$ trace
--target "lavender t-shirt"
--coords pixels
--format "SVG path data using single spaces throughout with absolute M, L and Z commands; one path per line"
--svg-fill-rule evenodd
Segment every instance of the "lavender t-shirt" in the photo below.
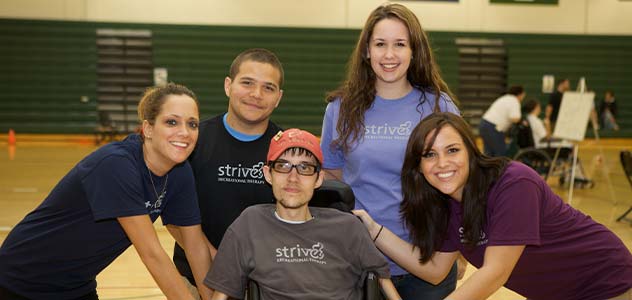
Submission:
M 518 162 L 512 162 L 494 185 L 490 188 L 487 206 L 487 222 L 478 245 L 467 251 L 461 241 L 462 210 L 459 202 L 452 199 L 450 205 L 451 213 L 447 239 L 441 248 L 442 252 L 460 251 L 467 260 L 479 269 L 484 264 L 484 252 L 488 246 L 511 245 L 527 245 L 505 286 L 530 299 L 571 299 L 575 300 L 590 299 L 605 299 L 619 295 L 632 287 L 632 255 L 620 239 L 605 227 L 562 201 L 560 197 L 554 194 L 541 177 L 530 168 Z
M 323 122 L 321 141 L 321 147 L 324 158 L 323 167 L 327 169 L 342 169 L 344 182 L 350 185 L 356 197 L 355 209 L 365 209 L 378 223 L 383 225 L 402 239 L 409 241 L 409 234 L 402 221 L 399 212 L 400 204 L 402 200 L 401 183 L 401 170 L 409 137 L 416 125 L 435 110 L 435 96 L 432 90 L 422 90 L 414 88 L 410 93 L 399 99 L 386 99 L 376 96 L 371 108 L 364 113 L 364 132 L 361 136 L 361 140 L 356 143 L 348 153 L 344 153 L 340 148 L 332 148 L 331 143 L 339 137 L 336 129 L 340 108 L 340 99 L 328 104 Z M 458 109 L 446 93 L 441 93 L 439 101 L 439 109 L 443 112 L 459 113 Z M 400 275 L 408 273 L 389 259 L 391 275 Z

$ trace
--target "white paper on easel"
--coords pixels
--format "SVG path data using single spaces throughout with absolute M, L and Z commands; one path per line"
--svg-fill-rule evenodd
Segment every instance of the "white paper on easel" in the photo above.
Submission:
M 553 135 L 553 137 L 575 141 L 581 141 L 584 139 L 590 115 L 593 105 L 595 94 L 593 93 L 569 92 L 564 92 L 560 108 Z

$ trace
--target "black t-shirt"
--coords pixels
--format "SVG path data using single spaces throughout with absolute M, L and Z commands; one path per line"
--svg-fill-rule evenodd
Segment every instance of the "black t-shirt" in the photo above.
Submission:
M 203 121 L 200 125 L 199 138 L 195 149 L 189 158 L 195 178 L 202 222 L 202 229 L 211 243 L 218 248 L 225 232 L 230 225 L 241 213 L 244 209 L 254 204 L 273 203 L 273 196 L 271 188 L 264 180 L 262 168 L 265 163 L 270 141 L 281 128 L 269 121 L 267 131 L 259 138 L 253 141 L 245 142 L 236 139 L 224 128 L 223 114 Z M 176 244 L 174 250 L 174 262 L 180 273 L 194 283 L 194 279 L 183 249 Z
M 556 90 L 550 96 L 548 104 L 552 106 L 552 112 L 550 117 L 550 121 L 552 122 L 556 122 L 558 116 L 563 94 Z

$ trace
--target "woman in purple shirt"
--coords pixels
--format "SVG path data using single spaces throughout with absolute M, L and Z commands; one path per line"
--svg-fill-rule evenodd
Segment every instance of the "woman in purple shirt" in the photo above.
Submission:
M 448 113 L 435 113 L 423 120 L 411 134 L 402 171 L 402 186 L 404 198 L 400 209 L 411 235 L 412 245 L 402 240 L 377 223 L 364 211 L 355 211 L 364 221 L 379 249 L 410 272 L 432 283 L 441 282 L 460 253 L 478 269 L 461 286 L 445 299 L 464 300 L 486 299 L 503 285 L 508 288 L 530 299 L 583 300 L 596 299 L 632 299 L 632 255 L 619 238 L 605 227 L 562 201 L 538 174 L 525 165 L 502 158 L 487 157 L 478 150 L 468 126 L 462 118 Z

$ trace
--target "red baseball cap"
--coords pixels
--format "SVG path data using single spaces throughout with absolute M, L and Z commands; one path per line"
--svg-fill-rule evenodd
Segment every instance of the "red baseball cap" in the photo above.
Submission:
M 323 155 L 320 147 L 320 143 L 318 138 L 312 134 L 306 131 L 294 128 L 283 131 L 279 131 L 271 140 L 269 150 L 267 156 L 267 161 L 271 161 L 275 160 L 287 149 L 295 147 L 302 148 L 312 153 L 322 165 L 323 161 Z

